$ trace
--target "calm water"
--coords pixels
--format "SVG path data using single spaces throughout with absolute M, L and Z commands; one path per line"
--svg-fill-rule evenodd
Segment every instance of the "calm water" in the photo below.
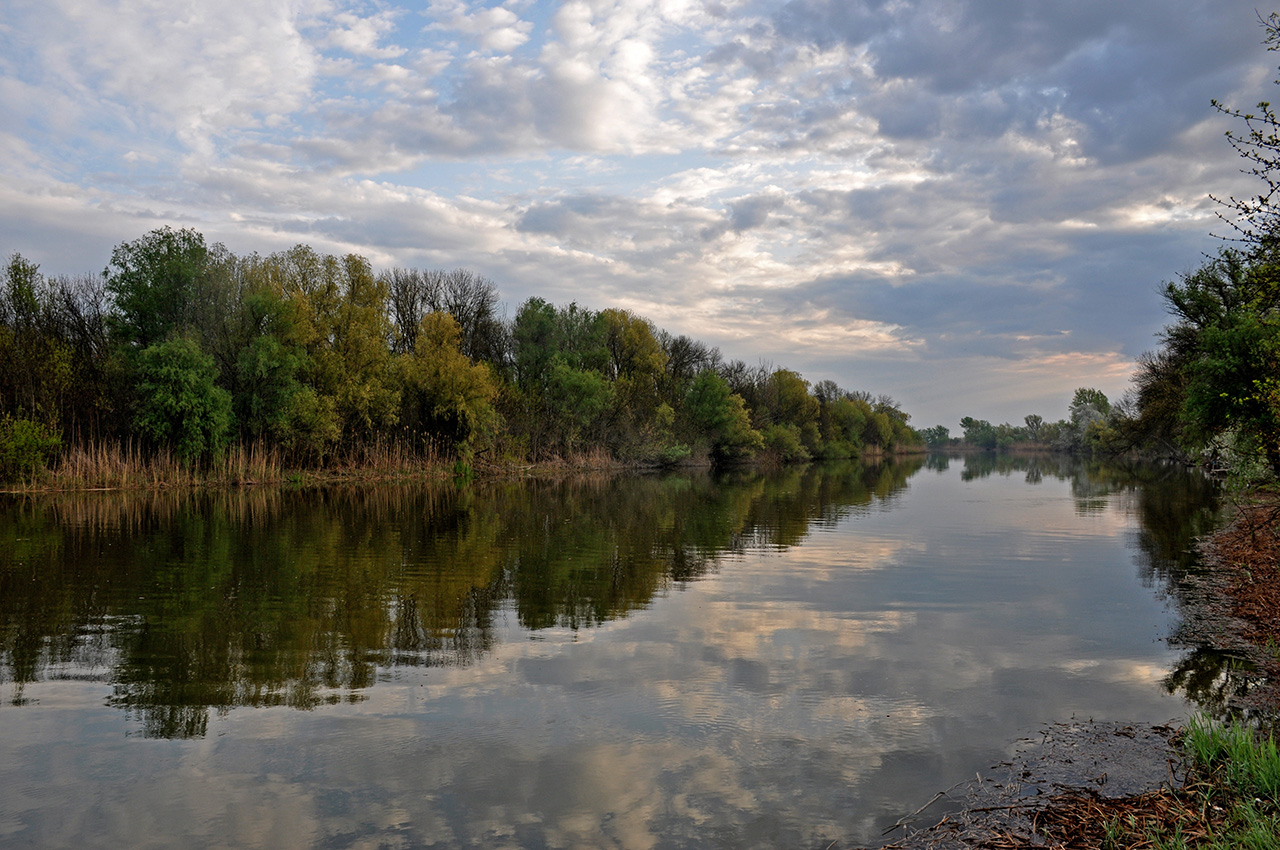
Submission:
M 819 848 L 881 842 L 880 830 L 945 788 L 999 761 L 1016 738 L 1069 717 L 1150 721 L 1178 720 L 1213 695 L 1211 662 L 1165 642 L 1178 620 L 1178 585 L 1192 537 L 1213 525 L 1212 488 L 1180 470 L 969 458 L 781 472 L 525 481 L 456 488 L 373 488 L 155 496 L 106 494 L 0 501 L 0 845 L 9 848 L 229 847 L 654 848 Z

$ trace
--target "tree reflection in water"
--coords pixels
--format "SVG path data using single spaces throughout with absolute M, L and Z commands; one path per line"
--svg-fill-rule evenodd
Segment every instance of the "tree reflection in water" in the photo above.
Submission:
M 469 665 L 494 647 L 502 611 L 513 610 L 522 629 L 588 628 L 651 604 L 656 594 L 714 571 L 717 560 L 750 547 L 790 547 L 805 537 L 814 523 L 831 523 L 899 493 L 922 460 L 866 466 L 850 463 L 777 472 L 735 471 L 721 475 L 599 476 L 484 483 L 460 490 L 450 486 L 368 486 L 297 491 L 256 489 L 212 493 L 89 494 L 13 499 L 0 516 L 0 592 L 0 672 L 14 685 L 12 702 L 21 703 L 25 684 L 52 677 L 89 676 L 112 682 L 111 703 L 139 719 L 146 737 L 189 738 L 206 735 L 210 714 L 242 706 L 289 706 L 300 709 L 355 699 L 397 666 Z
M 494 648 L 510 611 L 521 629 L 586 629 L 652 604 L 655 596 L 712 572 L 721 560 L 751 548 L 787 548 L 852 514 L 890 505 L 919 469 L 944 470 L 957 459 L 936 456 L 872 465 L 849 463 L 775 471 L 737 470 L 722 474 L 608 475 L 479 483 L 461 490 L 450 486 L 362 486 L 306 490 L 250 489 L 213 493 L 87 494 L 13 499 L 0 516 L 0 610 L 0 674 L 12 684 L 12 703 L 22 703 L 25 684 L 48 678 L 91 677 L 112 682 L 111 703 L 139 719 L 146 736 L 188 738 L 206 735 L 210 714 L 242 706 L 288 706 L 306 710 L 330 702 L 355 700 L 399 666 L 469 665 Z M 1070 481 L 1077 511 L 1084 516 L 1120 499 L 1135 513 L 1138 569 L 1143 582 L 1184 605 L 1185 578 L 1200 568 L 1192 551 L 1194 538 L 1211 530 L 1219 512 L 1212 482 L 1175 466 L 1083 463 L 1069 458 L 969 454 L 962 457 L 962 479 L 1019 475 L 1033 486 L 1047 478 Z M 1192 648 L 1168 676 L 1166 686 L 1211 711 L 1219 711 L 1230 693 L 1248 686 L 1249 672 L 1224 655 Z

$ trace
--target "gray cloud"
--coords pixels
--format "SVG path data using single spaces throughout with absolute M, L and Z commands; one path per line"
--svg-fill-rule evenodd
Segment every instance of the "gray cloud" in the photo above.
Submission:
M 1162 3 L 984 4 L 939 0 L 908 5 L 830 0 L 796 0 L 779 12 L 775 21 L 779 37 L 831 49 L 838 45 L 867 52 L 879 89 L 859 103 L 879 120 L 882 131 L 892 137 L 925 138 L 966 134 L 997 135 L 1006 130 L 1024 131 L 1045 119 L 1060 115 L 1079 126 L 1083 152 L 1110 161 L 1123 161 L 1157 153 L 1183 128 L 1202 120 L 1209 100 L 1229 90 L 1245 64 L 1254 62 L 1259 36 L 1252 4 Z
M 623 305 L 750 361 L 758 358 L 900 395 L 926 418 L 947 418 L 961 375 L 1018 366 L 1030 393 L 1069 392 L 1085 367 L 1112 384 L 1165 320 L 1154 288 L 1214 250 L 1215 209 L 1205 196 L 1250 191 L 1221 135 L 1230 123 L 1209 108 L 1210 97 L 1246 106 L 1269 96 L 1273 56 L 1262 49 L 1253 6 L 1244 2 L 1018 3 L 745 0 L 704 6 L 625 0 L 609 4 L 544 3 L 486 8 L 462 2 L 432 4 L 423 17 L 400 10 L 318 2 L 194 5 L 195 28 L 177 27 L 143 10 L 69 0 L 43 5 L 22 1 L 0 35 L 0 102 L 10 119 L 0 132 L 0 250 L 24 252 L 52 273 L 100 269 L 113 244 L 164 224 L 197 227 L 236 251 L 273 250 L 306 240 L 322 250 L 363 252 L 379 265 L 468 266 L 496 280 L 510 304 L 533 294 L 597 307 Z

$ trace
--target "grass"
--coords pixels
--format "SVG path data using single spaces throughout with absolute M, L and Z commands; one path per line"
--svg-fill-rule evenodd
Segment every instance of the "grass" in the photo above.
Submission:
M 1088 850 L 1280 850 L 1280 754 L 1274 736 L 1239 722 L 1222 724 L 1202 716 L 1191 719 L 1180 739 L 1187 771 L 1181 789 L 1166 788 L 1129 798 L 1105 798 L 1090 793 L 1066 793 L 1051 799 L 1032 819 L 1046 847 Z M 1015 841 L 998 847 L 1026 846 Z
M 1223 724 L 1198 716 L 1185 729 L 1182 745 L 1189 764 L 1188 778 L 1180 792 L 1174 793 L 1162 817 L 1147 817 L 1140 813 L 1116 814 L 1105 823 L 1101 847 L 1110 850 L 1125 848 L 1149 848 L 1163 850 L 1280 850 L 1280 754 L 1274 736 L 1239 722 Z

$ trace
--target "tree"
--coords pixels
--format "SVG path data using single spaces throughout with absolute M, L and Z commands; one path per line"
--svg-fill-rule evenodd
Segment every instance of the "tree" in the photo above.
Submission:
M 870 406 L 866 401 L 850 397 L 850 394 L 842 392 L 824 405 L 822 413 L 822 437 L 825 442 L 824 455 L 828 457 L 856 457 L 864 444 L 867 423 L 872 414 Z
M 305 379 L 314 389 L 316 402 L 309 412 L 318 418 L 316 434 L 332 430 L 323 418 L 330 409 L 336 414 L 340 433 L 348 445 L 356 445 L 395 425 L 400 403 L 388 342 L 392 335 L 387 310 L 387 282 L 374 277 L 367 259 L 353 254 L 342 257 L 318 254 L 307 246 L 300 245 L 268 259 L 284 297 L 291 302 L 299 324 L 298 336 L 306 351 Z
M 497 390 L 488 364 L 473 364 L 460 350 L 461 328 L 451 314 L 434 311 L 420 320 L 413 354 L 404 356 L 402 362 L 404 390 L 401 414 L 405 427 L 421 439 L 440 437 L 453 449 L 468 453 L 477 441 L 491 437 L 497 429 L 497 415 L 493 403 Z
M 546 398 L 552 419 L 558 429 L 558 442 L 563 451 L 572 452 L 581 448 L 584 441 L 594 441 L 598 438 L 608 414 L 614 403 L 614 387 L 596 370 L 575 369 L 558 357 L 554 357 L 546 391 Z
M 1074 421 L 1083 417 L 1105 419 L 1111 410 L 1111 405 L 1107 397 L 1102 391 L 1092 388 L 1078 388 L 1075 392 L 1069 408 Z
M 614 385 L 614 422 L 623 427 L 615 437 L 629 442 L 645 439 L 645 425 L 651 422 L 662 400 L 660 390 L 667 357 L 656 337 L 652 324 L 627 310 L 608 309 L 599 313 L 604 333 L 604 347 L 608 354 L 605 375 Z
M 932 448 L 942 447 L 950 444 L 950 433 L 948 427 L 941 425 L 937 425 L 921 431 L 921 435 L 927 445 Z
M 980 420 L 969 417 L 963 417 L 959 423 L 964 432 L 964 441 L 968 444 L 984 449 L 996 449 L 998 440 L 998 435 L 995 427 L 988 420 Z
M 233 397 L 237 420 L 244 435 L 253 439 L 270 437 L 284 445 L 310 451 L 321 448 L 308 433 L 306 410 L 314 407 L 300 378 L 307 364 L 307 355 L 299 337 L 297 318 L 292 306 L 272 291 L 260 291 L 246 297 L 242 310 L 253 333 L 237 353 L 235 369 L 236 387 Z
M 1149 435 L 1169 435 L 1189 451 L 1200 452 L 1221 436 L 1230 435 L 1237 449 L 1261 455 L 1276 475 L 1280 477 L 1280 324 L 1276 316 L 1276 278 L 1270 262 L 1248 261 L 1235 251 L 1225 251 L 1199 269 L 1164 287 L 1165 300 L 1177 321 L 1163 332 L 1164 352 L 1142 360 L 1138 377 L 1139 421 L 1145 421 Z
M 1024 422 L 1028 438 L 1034 442 L 1038 442 L 1041 438 L 1045 423 L 1042 417 L 1036 414 L 1030 414 L 1024 417 Z
M 555 306 L 540 298 L 533 297 L 527 300 L 519 309 L 513 322 L 512 329 L 513 366 L 516 382 L 527 392 L 545 387 L 551 370 L 552 359 L 562 342 Z
M 450 271 L 395 268 L 378 274 L 379 285 L 385 288 L 395 333 L 391 336 L 391 346 L 396 353 L 408 353 L 414 350 L 418 328 L 423 317 L 432 312 L 444 312 L 452 315 L 459 326 L 460 350 L 474 362 L 486 361 L 501 369 L 507 348 L 506 329 L 497 312 L 498 290 L 493 282 L 464 269 Z
M 1256 176 L 1264 185 L 1257 195 L 1246 198 L 1210 196 L 1224 208 L 1219 214 L 1235 234 L 1234 238 L 1247 246 L 1248 252 L 1256 256 L 1274 256 L 1280 245 L 1280 217 L 1275 198 L 1280 186 L 1280 117 L 1267 101 L 1258 102 L 1256 113 L 1228 107 L 1214 99 L 1212 104 L 1219 112 L 1243 122 L 1245 133 L 1227 132 L 1226 136 L 1233 149 L 1248 164 L 1241 172 Z M 1266 34 L 1263 41 L 1269 52 L 1280 50 L 1280 13 L 1273 12 L 1264 18 L 1259 13 L 1259 22 Z
M 675 336 L 665 331 L 659 331 L 657 338 L 666 356 L 663 396 L 670 405 L 678 405 L 688 391 L 693 381 L 704 371 L 713 368 L 720 360 L 720 352 L 684 335 Z
M 61 446 L 61 437 L 46 426 L 25 418 L 16 418 L 6 413 L 0 416 L 0 482 L 17 481 L 30 476 L 44 468 L 49 460 Z
M 764 447 L 761 435 L 751 427 L 750 418 L 742 398 L 731 392 L 728 383 L 711 369 L 706 369 L 695 378 L 684 401 L 685 414 L 696 436 L 708 441 L 711 457 L 717 461 L 727 461 L 749 457 Z
M 179 459 L 188 464 L 216 454 L 225 448 L 231 424 L 232 410 L 230 394 L 215 385 L 216 368 L 212 358 L 202 352 L 195 341 L 186 337 L 174 337 L 143 349 L 138 355 L 137 376 L 137 406 L 133 425 L 141 435 L 157 445 L 172 448 Z
M 112 297 L 115 310 L 111 318 L 112 330 L 119 341 L 135 350 L 140 350 L 162 340 L 171 333 L 189 328 L 198 299 L 197 292 L 200 277 L 205 270 L 210 251 L 201 234 L 191 229 L 174 230 L 167 226 L 150 232 L 139 239 L 117 245 L 104 272 L 107 290 Z
M 394 268 L 380 273 L 379 280 L 387 289 L 390 314 L 395 330 L 391 345 L 394 352 L 400 354 L 410 353 L 414 350 L 419 325 L 424 315 L 440 310 L 443 272 L 427 272 L 417 269 Z

